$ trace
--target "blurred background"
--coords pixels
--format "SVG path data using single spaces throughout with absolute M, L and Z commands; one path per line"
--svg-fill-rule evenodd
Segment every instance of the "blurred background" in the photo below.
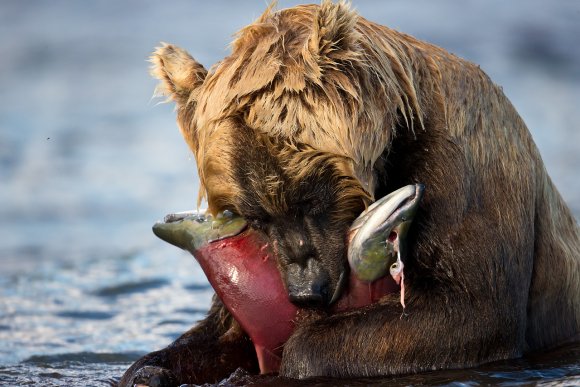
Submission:
M 148 55 L 161 40 L 182 46 L 208 68 L 228 53 L 228 44 L 236 30 L 256 19 L 267 5 L 265 1 L 76 1 L 29 1 L 7 0 L 0 2 L 0 383 L 97 384 L 119 375 L 138 354 L 164 347 L 205 314 L 212 292 L 199 268 L 190 256 L 154 238 L 150 226 L 167 213 L 195 208 L 198 187 L 194 161 L 177 129 L 172 105 L 152 99 L 155 82 L 148 74 Z M 580 211 L 580 2 L 574 0 L 532 0 L 507 2 L 500 0 L 413 0 L 353 0 L 353 6 L 366 18 L 443 47 L 479 65 L 500 85 L 527 123 L 553 179 L 577 217 Z M 279 9 L 303 2 L 280 0 Z

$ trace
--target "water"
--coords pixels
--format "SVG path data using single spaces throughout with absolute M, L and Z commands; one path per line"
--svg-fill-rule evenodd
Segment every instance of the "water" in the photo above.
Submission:
M 197 191 L 195 165 L 176 128 L 172 106 L 150 100 L 156 82 L 148 76 L 146 58 L 160 40 L 185 46 L 197 59 L 208 66 L 225 55 L 233 32 L 259 15 L 265 2 L 127 1 L 123 2 L 17 1 L 0 2 L 0 262 L 0 385 L 108 385 L 139 355 L 165 346 L 203 316 L 209 305 L 212 292 L 192 257 L 154 238 L 149 227 L 168 212 L 194 208 Z M 505 91 L 528 124 L 553 179 L 577 217 L 580 213 L 580 50 L 576 49 L 580 28 L 580 4 L 576 1 L 450 1 L 354 1 L 354 6 L 366 17 L 442 46 L 479 64 Z M 396 379 L 400 384 L 466 385 L 547 381 L 579 384 L 579 346 L 571 346 L 536 358 L 499 363 L 474 370 L 431 373 Z M 280 0 L 281 8 L 298 3 Z

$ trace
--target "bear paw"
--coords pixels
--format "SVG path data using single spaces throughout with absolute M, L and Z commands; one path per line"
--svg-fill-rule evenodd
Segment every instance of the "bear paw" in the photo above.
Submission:
M 144 366 L 137 371 L 134 375 L 129 385 L 134 386 L 164 387 L 173 387 L 178 385 L 177 379 L 173 373 L 169 370 L 164 368 L 153 366 Z

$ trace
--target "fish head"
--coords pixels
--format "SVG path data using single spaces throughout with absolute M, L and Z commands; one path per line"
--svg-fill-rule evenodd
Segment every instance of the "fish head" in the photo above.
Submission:
M 421 183 L 403 187 L 380 199 L 374 203 L 354 221 L 349 231 L 349 244 L 347 253 L 350 269 L 360 281 L 372 282 L 388 274 L 392 265 L 396 264 L 398 256 L 404 260 L 406 253 L 408 231 L 413 221 L 423 195 L 424 187 Z

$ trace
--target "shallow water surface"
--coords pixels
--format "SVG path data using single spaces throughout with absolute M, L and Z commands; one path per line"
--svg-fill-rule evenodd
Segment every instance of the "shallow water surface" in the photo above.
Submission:
M 197 187 L 194 162 L 176 127 L 172 107 L 150 100 L 156 83 L 148 76 L 146 58 L 160 40 L 182 45 L 207 67 L 225 55 L 232 33 L 261 14 L 265 1 L 159 2 L 130 0 L 122 2 L 0 1 L 0 193 L 0 385 L 52 385 L 75 386 L 110 384 L 141 354 L 164 347 L 204 316 L 213 293 L 199 268 L 190 256 L 154 238 L 150 226 L 167 213 L 195 208 Z M 580 3 L 568 0 L 542 1 L 403 1 L 353 0 L 354 6 L 366 17 L 434 43 L 477 63 L 502 87 L 529 126 L 551 176 L 577 217 L 580 212 L 580 50 L 576 50 L 580 27 Z M 349 385 L 382 384 L 476 385 L 551 382 L 567 385 L 579 384 L 580 347 L 570 346 L 537 357 L 501 363 L 470 370 L 429 373 L 394 379 L 348 381 Z M 258 377 L 260 383 L 274 385 L 280 381 Z M 309 384 L 338 384 L 334 381 L 315 380 Z M 280 7 L 292 6 L 300 1 L 281 1 Z

